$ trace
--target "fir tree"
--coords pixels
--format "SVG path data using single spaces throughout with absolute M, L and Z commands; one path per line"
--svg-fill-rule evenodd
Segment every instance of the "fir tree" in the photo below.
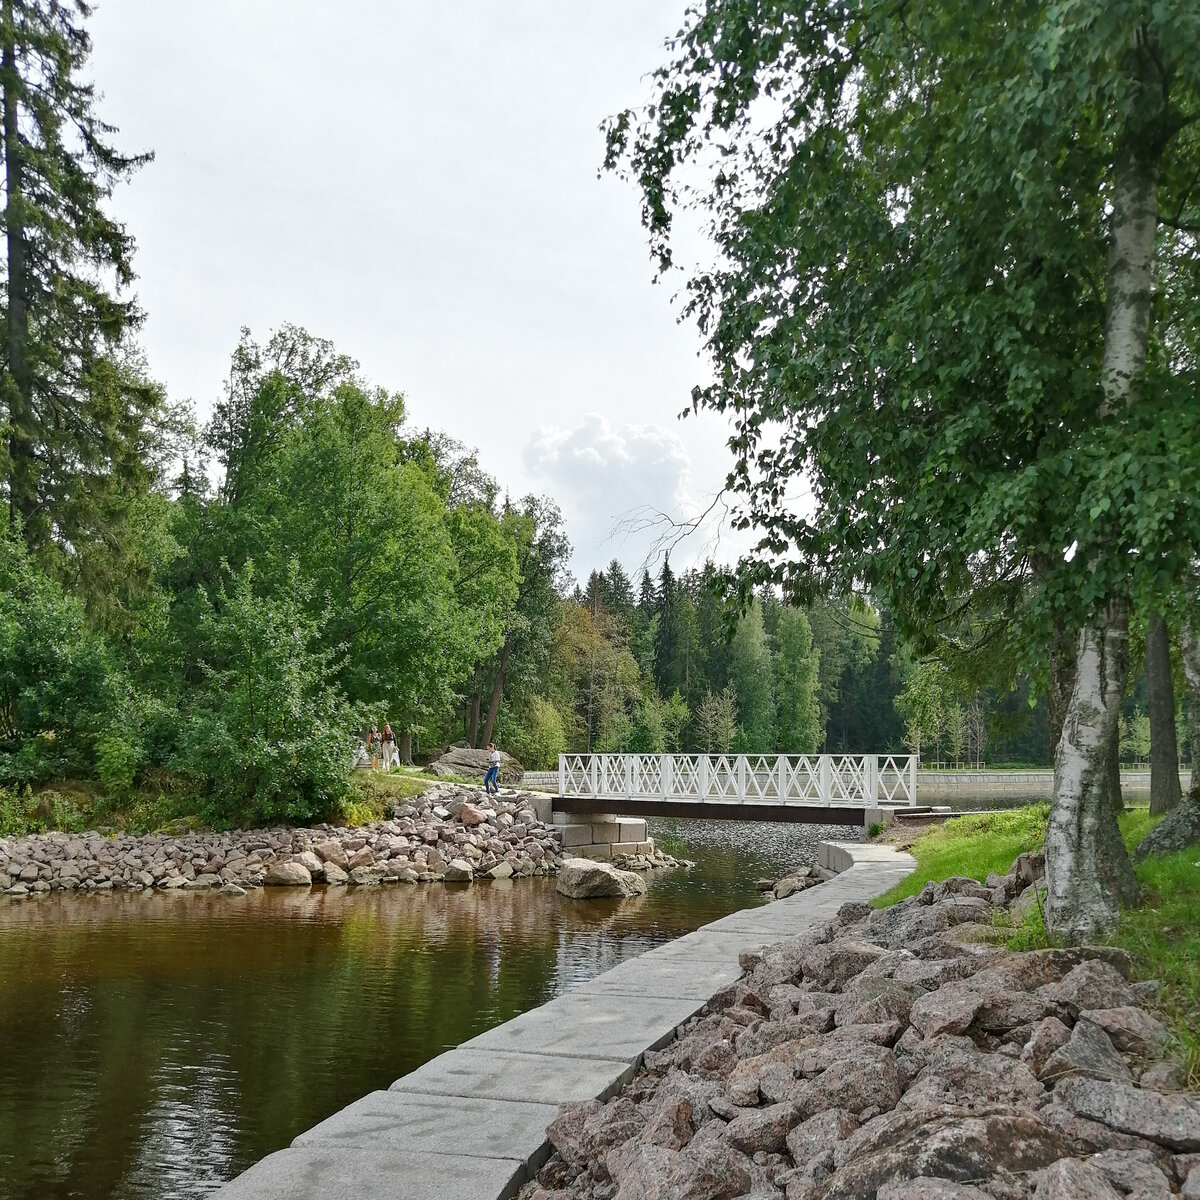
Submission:
M 115 186 L 150 157 L 121 155 L 107 141 L 114 130 L 96 115 L 94 88 L 80 80 L 92 46 L 83 23 L 92 12 L 85 0 L 0 0 L 0 96 L 5 193 L 3 228 L 6 251 L 0 391 L 7 421 L 4 484 L 12 524 L 21 526 L 29 546 L 42 551 L 53 538 L 70 545 L 105 522 L 104 507 L 88 502 L 96 482 L 127 473 L 135 482 L 146 466 L 138 447 L 162 402 L 161 393 L 135 370 L 124 369 L 118 352 L 124 335 L 140 322 L 136 303 L 125 292 L 132 280 L 132 238 L 101 208 Z

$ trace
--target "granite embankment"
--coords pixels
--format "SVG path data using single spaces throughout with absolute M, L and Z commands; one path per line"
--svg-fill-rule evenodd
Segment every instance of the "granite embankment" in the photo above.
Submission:
M 277 885 L 368 885 L 533 876 L 556 873 L 562 861 L 561 828 L 539 822 L 531 798 L 519 794 L 486 800 L 478 790 L 439 784 L 397 807 L 394 818 L 364 826 L 260 829 L 142 836 L 52 833 L 0 839 L 0 892 L 17 898 L 55 891 L 242 888 Z M 675 861 L 646 845 L 646 852 L 625 857 L 618 864 L 634 870 L 673 865 Z
M 829 924 L 741 957 L 746 976 L 728 985 L 661 1051 L 645 1053 L 643 1068 L 614 1099 L 564 1106 L 547 1130 L 556 1152 L 522 1193 L 525 1200 L 734 1200 L 1168 1200 L 1173 1196 L 1200 1199 L 1200 1097 L 1187 1093 L 1165 1028 L 1143 1005 L 1156 985 L 1130 982 L 1130 962 L 1122 951 L 1102 947 L 1013 953 L 987 941 L 1003 908 L 1034 903 L 1038 862 L 1022 855 L 1006 877 L 991 877 L 987 886 L 960 877 L 928 885 L 919 896 L 878 911 L 859 901 L 845 904 Z

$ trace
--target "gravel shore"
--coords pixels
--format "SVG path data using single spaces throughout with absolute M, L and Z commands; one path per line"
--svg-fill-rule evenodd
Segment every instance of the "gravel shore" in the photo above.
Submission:
M 663 1051 L 648 1053 L 638 1076 L 613 1100 L 564 1107 L 547 1131 L 555 1151 L 522 1200 L 1164 1200 L 1175 1195 L 1200 1200 L 1200 1098 L 1185 1091 L 1169 1032 L 1145 1007 L 1157 985 L 1131 982 L 1131 963 L 1124 952 L 1104 946 L 1012 953 L 990 942 L 1004 913 L 1037 903 L 1038 858 L 1023 855 L 1005 877 L 947 879 L 888 909 L 847 903 L 828 926 L 741 958 L 746 975 L 719 995 Z
M 432 786 L 415 799 L 397 806 L 394 818 L 360 827 L 318 826 L 138 836 L 54 833 L 0 839 L 0 893 L 18 899 L 54 891 L 82 891 L 221 888 L 231 893 L 258 886 L 372 885 L 555 875 L 563 859 L 560 828 L 539 822 L 530 796 L 518 793 L 488 799 L 475 789 L 445 784 Z M 674 865 L 674 860 L 656 851 L 617 864 L 635 870 Z

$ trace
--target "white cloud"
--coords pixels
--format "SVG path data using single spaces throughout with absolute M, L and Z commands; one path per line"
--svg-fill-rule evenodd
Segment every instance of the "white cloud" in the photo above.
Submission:
M 631 532 L 626 527 L 630 518 L 659 513 L 676 520 L 693 515 L 697 508 L 690 489 L 690 460 L 679 434 L 656 424 L 614 426 L 602 414 L 587 413 L 574 428 L 542 427 L 535 431 L 524 452 L 524 467 L 538 483 L 538 488 L 559 500 L 575 551 L 575 568 L 579 576 L 617 556 L 631 568 L 639 566 L 654 539 L 653 531 Z

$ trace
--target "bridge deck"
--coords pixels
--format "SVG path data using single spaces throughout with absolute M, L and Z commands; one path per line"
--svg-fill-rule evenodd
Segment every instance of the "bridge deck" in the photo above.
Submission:
M 863 806 L 784 803 L 696 801 L 630 797 L 617 798 L 593 796 L 559 795 L 552 800 L 552 811 L 577 814 L 606 814 L 641 817 L 658 816 L 725 820 L 865 826 L 867 809 Z

